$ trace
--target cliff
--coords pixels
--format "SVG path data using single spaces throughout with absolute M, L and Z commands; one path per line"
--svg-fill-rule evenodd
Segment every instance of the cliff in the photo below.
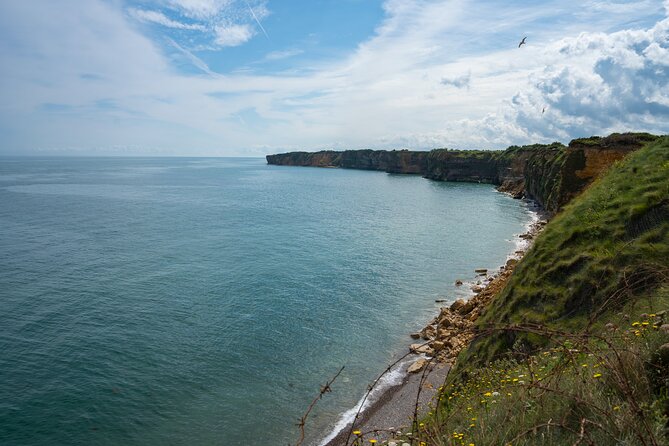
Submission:
M 627 133 L 623 134 L 613 134 L 605 138 L 595 137 L 572 140 L 566 147 L 560 143 L 513 146 L 503 151 L 437 149 L 432 151 L 384 150 L 359 150 L 307 152 L 292 152 L 266 156 L 268 164 L 296 166 L 331 167 L 384 171 L 390 173 L 419 174 L 431 180 L 477 182 L 495 184 L 503 191 L 518 197 L 525 197 L 535 200 L 551 213 L 556 212 L 615 162 L 623 158 L 629 153 L 656 139 L 656 136 L 643 133 Z
M 572 141 L 569 146 L 518 148 L 511 161 L 523 166 L 522 187 L 542 198 L 548 207 L 563 207 L 537 235 L 532 246 L 520 260 L 510 259 L 483 289 L 467 301 L 460 300 L 445 308 L 413 339 L 423 339 L 409 348 L 453 365 L 429 413 L 392 440 L 399 443 L 412 441 L 417 444 L 524 445 L 626 444 L 668 445 L 669 437 L 669 136 L 656 138 L 645 135 L 613 135 L 607 138 L 591 138 Z M 570 199 L 570 195 L 590 182 L 593 177 L 598 177 L 585 191 Z M 419 365 L 429 375 L 428 362 L 419 358 L 412 367 Z M 641 140 L 651 141 L 638 148 Z

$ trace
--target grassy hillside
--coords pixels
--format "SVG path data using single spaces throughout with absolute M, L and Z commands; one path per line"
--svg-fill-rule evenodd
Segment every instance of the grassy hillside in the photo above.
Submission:
M 548 225 L 516 269 L 506 287 L 476 323 L 477 339 L 461 354 L 430 415 L 407 438 L 412 444 L 441 445 L 559 445 L 588 444 L 655 445 L 668 444 L 669 388 L 669 288 L 669 137 L 663 137 L 627 157 L 564 208 Z
M 656 302 L 647 298 L 666 280 L 669 267 L 669 138 L 665 137 L 630 156 L 613 167 L 607 175 L 592 185 L 585 193 L 578 197 L 553 219 L 517 268 L 507 287 L 477 322 L 479 329 L 489 325 L 531 323 L 553 328 L 580 330 L 599 325 L 626 305 L 642 301 L 649 311 L 655 311 L 668 302 Z M 482 340 L 474 344 L 469 353 L 487 359 L 520 344 L 532 344 L 533 338 L 509 331 L 505 336 Z

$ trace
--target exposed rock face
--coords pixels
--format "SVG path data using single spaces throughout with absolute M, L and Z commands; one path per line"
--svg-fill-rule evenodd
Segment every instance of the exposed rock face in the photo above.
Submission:
M 497 151 L 464 151 L 434 150 L 427 153 L 427 161 L 426 170 L 422 173 L 424 177 L 435 180 L 444 181 L 456 181 L 475 182 L 499 184 L 500 167 L 496 158 L 503 152 Z
M 524 170 L 525 184 L 525 194 L 536 201 L 549 211 L 556 212 L 614 163 L 633 151 L 641 148 L 647 143 L 658 138 L 648 134 L 613 134 L 605 138 L 595 137 L 572 140 L 567 148 L 544 148 L 533 153 L 527 159 Z
M 459 181 L 497 184 L 500 190 L 519 198 L 524 196 L 535 200 L 550 212 L 556 212 L 615 162 L 631 152 L 656 139 L 656 136 L 640 133 L 622 134 L 613 134 L 605 138 L 595 137 L 572 140 L 567 148 L 558 142 L 549 145 L 513 146 L 503 151 L 484 151 L 480 150 L 462 151 L 439 149 L 428 152 L 401 150 L 386 151 L 362 150 L 307 152 L 294 152 L 267 156 L 267 163 L 278 165 L 333 167 L 384 171 L 390 173 L 419 174 L 429 179 L 444 181 Z

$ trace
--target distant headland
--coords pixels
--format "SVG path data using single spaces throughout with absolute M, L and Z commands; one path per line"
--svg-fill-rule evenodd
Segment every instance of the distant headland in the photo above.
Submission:
M 657 140 L 657 136 L 646 133 L 615 133 L 608 136 L 574 139 L 566 146 L 560 143 L 512 146 L 504 150 L 460 150 L 438 149 L 430 151 L 388 150 L 360 150 L 301 152 L 291 152 L 266 156 L 268 164 L 277 165 L 319 167 L 332 167 L 382 171 L 401 174 L 418 174 L 431 180 L 491 183 L 517 198 L 524 197 L 534 200 L 550 213 L 555 213 L 572 198 L 615 162 L 648 143 Z

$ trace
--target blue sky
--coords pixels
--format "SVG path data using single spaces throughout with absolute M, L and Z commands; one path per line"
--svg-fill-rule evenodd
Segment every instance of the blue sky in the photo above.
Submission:
M 475 0 L 98 0 L 25 0 L 0 2 L 0 154 L 163 155 L 206 155 L 257 156 L 280 151 L 359 148 L 502 148 L 512 144 L 555 141 L 616 131 L 647 131 L 669 134 L 669 0 L 500 2 Z M 528 44 L 518 49 L 518 42 L 526 35 Z

